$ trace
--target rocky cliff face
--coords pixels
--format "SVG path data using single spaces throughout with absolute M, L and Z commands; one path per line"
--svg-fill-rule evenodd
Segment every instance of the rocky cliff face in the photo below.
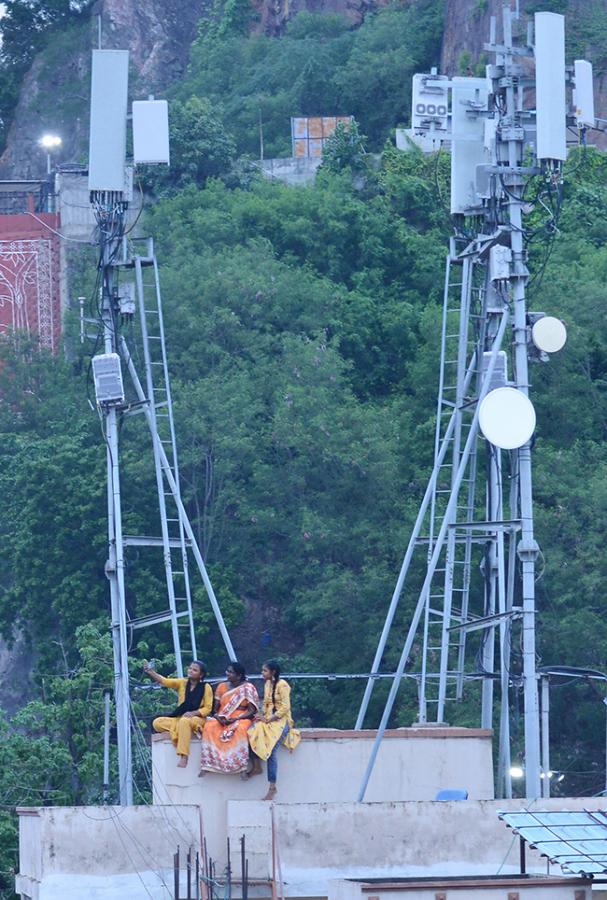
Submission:
M 132 95 L 145 98 L 148 94 L 161 91 L 181 76 L 187 64 L 190 46 L 196 35 L 197 23 L 205 12 L 207 0 L 122 0 L 102 0 L 94 7 L 92 20 L 72 29 L 60 38 L 61 50 L 59 57 L 53 45 L 37 57 L 25 80 L 5 151 L 0 160 L 0 177 L 10 178 L 41 177 L 45 170 L 46 161 L 43 153 L 37 149 L 37 140 L 46 129 L 58 133 L 64 138 L 59 159 L 80 162 L 86 161 L 83 151 L 87 144 L 90 66 L 91 48 L 99 46 L 99 38 L 104 49 L 128 49 L 131 54 Z
M 283 32 L 289 20 L 295 17 L 299 12 L 304 11 L 322 14 L 336 13 L 345 16 L 355 25 L 360 24 L 368 13 L 379 7 L 387 5 L 390 0 L 255 0 L 259 15 L 259 22 L 257 30 L 270 35 L 278 35 Z
M 151 93 L 160 93 L 184 72 L 199 20 L 209 13 L 214 0 L 99 0 L 91 20 L 71 30 L 39 56 L 26 77 L 5 153 L 0 159 L 0 177 L 18 178 L 39 177 L 44 174 L 46 161 L 36 142 L 45 130 L 57 131 L 65 140 L 58 160 L 86 163 L 88 124 L 90 49 L 98 44 L 99 21 L 102 47 L 127 49 L 131 51 L 132 96 L 144 98 Z M 459 74 L 483 60 L 483 45 L 488 38 L 490 17 L 495 14 L 500 22 L 503 0 L 445 0 L 445 28 L 440 68 L 444 74 Z M 602 5 L 583 0 L 570 0 L 566 3 L 571 55 L 591 57 L 595 65 L 598 116 L 607 116 L 607 48 L 600 45 L 607 28 L 607 11 L 597 12 Z M 254 0 L 259 16 L 256 30 L 269 34 L 281 34 L 289 20 L 302 11 L 345 14 L 355 24 L 359 24 L 367 14 L 388 0 Z M 540 7 L 538 0 L 520 0 L 521 12 L 525 14 Z M 596 20 L 600 12 L 604 20 Z

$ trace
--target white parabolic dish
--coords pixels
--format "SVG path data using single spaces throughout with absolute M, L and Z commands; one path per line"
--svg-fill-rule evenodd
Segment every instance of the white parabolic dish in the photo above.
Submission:
M 564 323 L 556 317 L 544 316 L 536 321 L 532 328 L 532 339 L 537 348 L 545 352 L 550 353 L 558 352 L 565 345 L 567 337 L 567 332 Z
M 536 415 L 533 405 L 526 395 L 513 387 L 500 387 L 488 393 L 481 403 L 479 413 L 479 423 L 481 431 L 487 440 L 496 447 L 506 450 L 519 448 L 528 442 L 534 432 L 536 421 Z

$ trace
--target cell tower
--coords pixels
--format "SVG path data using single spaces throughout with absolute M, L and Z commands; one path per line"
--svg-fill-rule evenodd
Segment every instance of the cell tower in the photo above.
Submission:
M 89 189 L 99 237 L 99 310 L 104 352 L 93 357 L 92 364 L 97 402 L 107 446 L 107 484 L 109 552 L 106 571 L 110 586 L 120 793 L 121 805 L 133 803 L 128 658 L 129 639 L 134 631 L 165 623 L 170 625 L 178 675 L 183 675 L 183 661 L 197 656 L 188 560 L 191 553 L 205 587 L 229 658 L 235 659 L 235 653 L 181 497 L 174 421 L 165 338 L 158 265 L 151 238 L 144 242 L 143 252 L 135 253 L 130 249 L 138 243 L 126 233 L 127 210 L 132 197 L 132 172 L 125 165 L 128 92 L 128 50 L 94 50 L 92 70 Z M 156 480 L 160 535 L 124 535 L 121 503 L 119 426 L 124 417 L 143 412 L 149 429 Z M 128 614 L 125 590 L 125 551 L 128 546 L 155 548 L 163 556 L 167 593 L 166 608 L 149 615 Z M 133 106 L 134 163 L 169 163 L 167 101 L 134 101 Z M 144 371 L 141 378 L 120 326 L 138 315 Z M 122 370 L 128 372 L 133 400 L 127 403 Z
M 536 417 L 530 398 L 529 361 L 545 361 L 566 342 L 565 326 L 556 318 L 526 310 L 528 214 L 541 205 L 550 211 L 542 232 L 549 241 L 555 234 L 561 201 L 567 127 L 575 127 L 583 139 L 586 127 L 595 126 L 590 63 L 578 60 L 571 71 L 565 67 L 564 16 L 538 12 L 522 47 L 513 41 L 513 25 L 519 17 L 508 5 L 502 8 L 502 41 L 496 41 L 496 19 L 492 18 L 490 41 L 484 48 L 495 56 L 484 77 L 447 78 L 436 74 L 414 76 L 411 138 L 427 151 L 451 143 L 451 208 L 456 232 L 450 243 L 445 276 L 434 464 L 391 600 L 355 726 L 361 729 L 401 598 L 412 601 L 414 610 L 358 798 L 362 800 L 415 642 L 421 666 L 415 675 L 418 691 L 419 724 L 444 724 L 471 681 L 481 682 L 480 726 L 493 728 L 494 691 L 499 690 L 498 796 L 511 796 L 509 713 L 509 691 L 514 683 L 523 687 L 526 797 L 549 796 L 548 766 L 542 766 L 535 641 L 535 569 L 539 549 L 534 535 L 531 450 Z M 411 571 L 414 556 L 426 555 L 425 574 L 420 588 Z M 511 652 L 514 637 L 521 642 L 522 657 L 519 663 Z M 574 86 L 574 108 L 567 110 L 566 86 Z

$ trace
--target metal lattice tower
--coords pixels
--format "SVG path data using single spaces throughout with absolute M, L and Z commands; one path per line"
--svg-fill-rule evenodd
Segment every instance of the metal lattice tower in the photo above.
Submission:
M 540 356 L 532 344 L 525 293 L 529 277 L 525 240 L 526 189 L 531 181 L 560 199 L 566 128 L 563 17 L 544 12 L 536 16 L 536 47 L 532 46 L 531 31 L 522 46 L 514 44 L 512 30 L 518 15 L 504 5 L 502 39 L 498 44 L 494 19 L 488 49 L 495 55 L 495 64 L 487 67 L 487 79 L 421 76 L 433 109 L 422 124 L 428 148 L 444 138 L 447 118 L 439 103 L 451 90 L 452 211 L 455 215 L 456 235 L 450 242 L 445 275 L 434 464 L 390 603 L 356 723 L 361 729 L 402 596 L 414 602 L 414 609 L 358 798 L 362 801 L 414 644 L 419 649 L 419 671 L 413 672 L 418 688 L 418 723 L 442 724 L 455 714 L 469 682 L 481 683 L 479 725 L 493 728 L 496 693 L 499 727 L 498 796 L 511 796 L 510 767 L 509 692 L 513 685 L 523 690 L 526 796 L 537 797 L 543 792 L 535 640 L 535 565 L 539 549 L 534 536 L 531 455 L 531 441 L 504 451 L 484 438 L 478 423 L 484 399 L 495 387 L 508 386 L 529 396 L 529 359 Z M 542 89 L 553 80 L 558 101 L 545 117 Z M 412 561 L 425 554 L 423 584 L 415 583 Z M 536 79 L 525 75 L 520 59 L 536 56 Z M 513 659 L 514 639 L 521 644 L 520 658 Z M 558 115 L 562 79 L 562 123 Z M 537 87 L 537 110 L 530 105 Z M 414 118 L 424 104 L 414 102 Z M 548 72 L 555 58 L 557 74 Z M 560 29 L 563 36 L 559 60 Z
M 117 196 L 100 195 L 94 198 L 102 245 L 100 268 L 102 274 L 101 305 L 105 353 L 119 355 L 129 375 L 135 402 L 99 403 L 107 443 L 109 556 L 106 571 L 110 585 L 115 671 L 115 688 L 121 804 L 132 804 L 132 777 L 128 659 L 128 648 L 132 632 L 166 623 L 170 625 L 178 675 L 182 677 L 185 664 L 197 655 L 194 619 L 188 560 L 192 556 L 204 585 L 229 659 L 237 658 L 181 496 L 177 449 L 165 337 L 158 267 L 152 240 L 147 240 L 145 254 L 131 252 L 131 243 L 124 238 L 126 206 Z M 120 477 L 120 423 L 123 418 L 142 412 L 148 425 L 156 480 L 159 531 L 158 535 L 131 535 L 123 533 Z M 136 611 L 127 612 L 125 574 L 125 554 L 128 547 L 147 547 L 162 554 L 166 583 L 167 607 L 151 614 L 137 615 Z M 129 319 L 138 310 L 140 329 L 140 354 L 143 359 L 143 378 L 139 375 L 133 354 L 120 328 L 125 308 Z M 118 286 L 119 280 L 126 275 L 134 276 L 134 304 L 127 298 L 126 306 Z
M 132 167 L 126 167 L 128 88 L 128 50 L 93 50 L 88 184 L 99 244 L 97 314 L 104 353 L 92 356 L 97 406 L 107 447 L 108 556 L 106 572 L 110 585 L 120 800 L 124 806 L 133 802 L 128 652 L 134 631 L 169 625 L 178 673 L 182 677 L 185 663 L 197 657 L 189 561 L 193 556 L 230 660 L 237 658 L 181 496 L 176 437 L 166 345 L 158 265 L 152 239 L 134 239 L 126 228 L 128 206 L 132 199 Z M 121 483 L 120 426 L 128 417 L 143 413 L 150 434 L 150 456 L 155 470 L 158 534 L 149 535 L 124 534 Z M 132 103 L 133 157 L 135 163 L 169 164 L 168 103 L 151 99 Z M 166 604 L 150 613 L 131 595 L 127 606 L 125 555 L 129 547 L 142 548 L 161 554 L 166 584 Z M 124 388 L 123 374 L 130 376 L 130 395 Z M 135 320 L 139 328 L 124 328 Z M 143 359 L 141 375 L 136 363 Z

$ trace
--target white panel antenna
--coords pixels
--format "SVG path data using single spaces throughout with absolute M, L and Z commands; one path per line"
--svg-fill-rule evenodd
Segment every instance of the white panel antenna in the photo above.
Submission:
M 166 100 L 149 100 L 147 101 L 133 101 L 132 108 L 134 162 L 147 164 L 170 163 L 169 143 L 168 104 Z
M 442 135 L 445 139 L 448 135 L 448 81 L 444 76 L 415 74 L 413 78 L 412 99 L 412 130 L 416 133 L 422 133 L 432 131 Z M 440 84 L 441 80 L 445 82 L 444 86 Z
M 94 50 L 92 60 L 91 107 L 89 157 L 89 181 L 88 186 L 90 191 L 113 191 L 122 192 L 125 187 L 126 128 L 127 120 L 128 68 L 129 52 L 122 50 Z
M 471 208 L 479 205 L 480 201 L 476 188 L 477 167 L 490 162 L 490 157 L 485 148 L 485 118 L 477 113 L 487 110 L 488 96 L 488 84 L 486 78 L 455 77 L 452 82 L 452 110 L 451 201 L 451 214 L 464 213 Z
M 574 111 L 578 126 L 594 127 L 595 123 L 594 91 L 593 86 L 593 73 L 592 64 L 585 60 L 575 60 L 574 65 L 574 80 L 573 99 Z
M 537 132 L 537 160 L 553 160 L 564 161 L 566 157 L 565 26 L 565 20 L 563 15 L 547 12 L 535 13 L 535 33 Z
M 489 390 L 491 391 L 501 387 L 507 386 L 508 380 L 507 355 L 505 351 L 499 351 L 492 375 Z M 483 358 L 482 371 L 484 380 L 486 376 L 492 356 L 492 352 L 483 352 Z

